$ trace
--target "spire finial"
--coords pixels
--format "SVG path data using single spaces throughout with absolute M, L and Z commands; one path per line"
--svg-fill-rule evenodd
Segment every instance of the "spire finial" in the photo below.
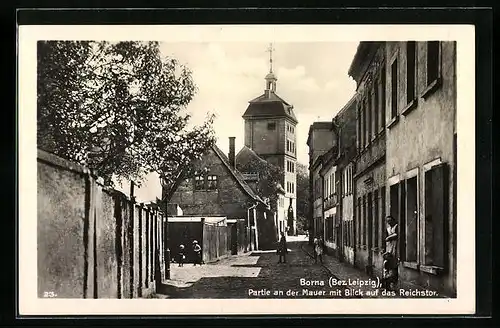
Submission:
M 272 54 L 274 50 L 273 45 L 274 44 L 270 43 L 268 48 L 267 50 L 269 53 L 270 70 L 270 74 L 271 73 L 273 72 L 273 68 L 272 64 L 273 66 Z

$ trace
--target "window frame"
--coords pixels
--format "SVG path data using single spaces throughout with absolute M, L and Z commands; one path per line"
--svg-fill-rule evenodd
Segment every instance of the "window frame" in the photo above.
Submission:
M 405 83 L 406 105 L 402 112 L 403 115 L 407 115 L 416 107 L 417 103 L 417 86 L 418 82 L 417 75 L 417 67 L 418 63 L 417 61 L 418 55 L 417 53 L 418 49 L 416 41 L 406 41 L 406 78 Z M 410 71 L 412 75 L 413 85 L 410 85 Z M 413 58 L 411 65 L 410 63 L 410 52 Z M 410 45 L 413 45 L 413 49 L 409 49 Z M 411 94 L 409 93 L 411 89 Z
M 217 190 L 219 186 L 218 181 L 218 176 L 213 174 L 209 174 L 208 176 L 207 174 L 207 187 L 206 185 L 207 190 Z M 212 187 L 211 184 L 212 184 L 215 183 L 215 187 Z
M 391 61 L 390 67 L 391 75 L 391 93 L 390 120 L 388 126 L 389 128 L 396 124 L 399 119 L 399 109 L 398 98 L 399 94 L 398 90 L 399 76 L 400 78 L 399 69 L 399 62 L 398 53 L 396 53 L 394 57 Z

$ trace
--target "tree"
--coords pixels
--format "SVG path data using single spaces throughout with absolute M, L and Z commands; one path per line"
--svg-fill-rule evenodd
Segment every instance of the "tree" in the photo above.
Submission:
M 110 184 L 113 175 L 139 183 L 146 174 L 154 171 L 160 173 L 168 184 L 174 180 L 179 167 L 185 167 L 204 152 L 215 139 L 212 127 L 214 116 L 209 115 L 203 125 L 187 129 L 190 117 L 183 112 L 197 91 L 189 69 L 179 64 L 175 59 L 161 56 L 159 42 L 38 41 L 37 89 L 37 135 L 38 147 L 77 162 L 94 170 Z
M 269 199 L 272 210 L 277 210 L 277 196 L 280 189 L 284 192 L 280 184 L 284 173 L 281 168 L 270 163 L 260 157 L 247 147 L 244 147 L 238 156 L 238 159 L 236 163 L 236 167 L 240 172 L 249 173 L 258 173 L 259 177 L 258 181 L 255 187 L 255 191 L 260 197 Z
M 299 233 L 304 233 L 308 228 L 308 217 L 310 216 L 309 209 L 309 196 L 310 192 L 309 187 L 309 172 L 307 167 L 301 163 L 297 163 L 296 171 L 297 173 L 297 230 L 299 230 Z

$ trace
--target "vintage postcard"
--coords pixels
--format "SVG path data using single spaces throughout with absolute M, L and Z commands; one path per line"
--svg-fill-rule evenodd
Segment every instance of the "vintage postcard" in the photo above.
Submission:
M 474 27 L 463 25 L 370 25 L 40 26 L 19 26 L 19 33 L 19 253 L 19 310 L 21 315 L 142 314 L 168 315 L 211 314 L 473 314 L 475 309 L 475 160 Z

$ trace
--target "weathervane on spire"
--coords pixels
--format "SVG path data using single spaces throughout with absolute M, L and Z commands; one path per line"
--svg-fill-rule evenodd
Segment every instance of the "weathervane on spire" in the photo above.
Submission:
M 271 73 L 273 72 L 273 68 L 272 63 L 273 63 L 272 56 L 273 50 L 275 50 L 272 43 L 270 43 L 268 48 L 267 50 L 269 53 L 270 70 L 270 74 Z

